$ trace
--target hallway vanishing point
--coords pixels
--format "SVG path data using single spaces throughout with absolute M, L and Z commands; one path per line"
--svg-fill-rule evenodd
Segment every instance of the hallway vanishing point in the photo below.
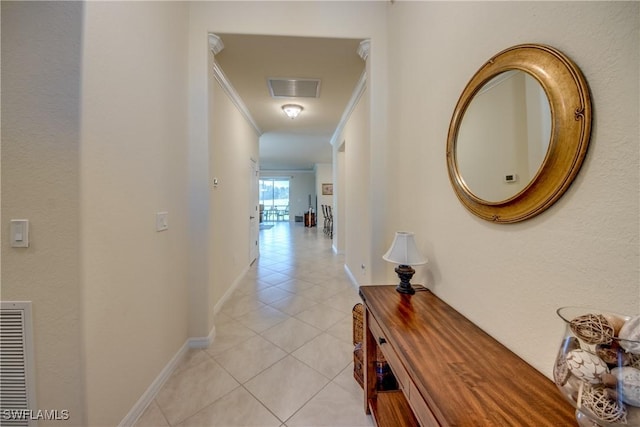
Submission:
M 136 427 L 239 426 L 272 426 L 279 427 L 316 426 L 373 426 L 372 418 L 364 414 L 362 390 L 353 377 L 352 307 L 360 301 L 357 290 L 344 271 L 344 256 L 333 254 L 330 239 L 322 233 L 322 229 L 304 227 L 301 223 L 276 222 L 272 228 L 260 231 L 260 255 L 216 317 L 216 334 L 213 344 L 208 349 L 192 349 L 179 367 L 175 371 L 137 422 Z

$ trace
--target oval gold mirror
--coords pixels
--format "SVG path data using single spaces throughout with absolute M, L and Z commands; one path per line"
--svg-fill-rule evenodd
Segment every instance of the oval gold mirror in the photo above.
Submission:
M 533 217 L 551 206 L 567 189 L 578 172 L 586 154 L 591 131 L 591 103 L 587 83 L 577 66 L 558 50 L 545 45 L 527 44 L 515 46 L 500 52 L 483 65 L 467 84 L 456 106 L 449 129 L 447 145 L 447 157 L 449 176 L 456 194 L 465 207 L 480 218 L 500 223 L 513 223 Z

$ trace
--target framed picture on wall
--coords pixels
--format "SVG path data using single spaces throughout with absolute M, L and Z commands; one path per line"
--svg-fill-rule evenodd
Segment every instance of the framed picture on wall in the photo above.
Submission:
M 331 183 L 323 183 L 322 186 L 322 195 L 333 195 L 333 184 Z

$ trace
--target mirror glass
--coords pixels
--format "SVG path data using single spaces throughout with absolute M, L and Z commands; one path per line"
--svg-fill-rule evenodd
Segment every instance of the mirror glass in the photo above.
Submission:
M 551 114 L 549 101 L 544 90 L 538 81 L 527 73 L 519 70 L 510 70 L 501 73 L 489 80 L 475 95 L 465 111 L 459 128 L 456 149 L 456 157 L 459 174 L 471 193 L 480 199 L 490 202 L 498 202 L 509 199 L 527 188 L 539 171 L 547 154 L 551 135 Z

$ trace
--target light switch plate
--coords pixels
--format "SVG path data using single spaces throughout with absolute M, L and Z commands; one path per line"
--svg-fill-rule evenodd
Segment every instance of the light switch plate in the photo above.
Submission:
M 18 248 L 25 248 L 29 247 L 29 221 L 26 219 L 15 219 L 11 221 L 10 237 L 11 243 L 11 247 Z
M 156 231 L 164 231 L 168 229 L 168 212 L 157 212 L 156 215 Z

